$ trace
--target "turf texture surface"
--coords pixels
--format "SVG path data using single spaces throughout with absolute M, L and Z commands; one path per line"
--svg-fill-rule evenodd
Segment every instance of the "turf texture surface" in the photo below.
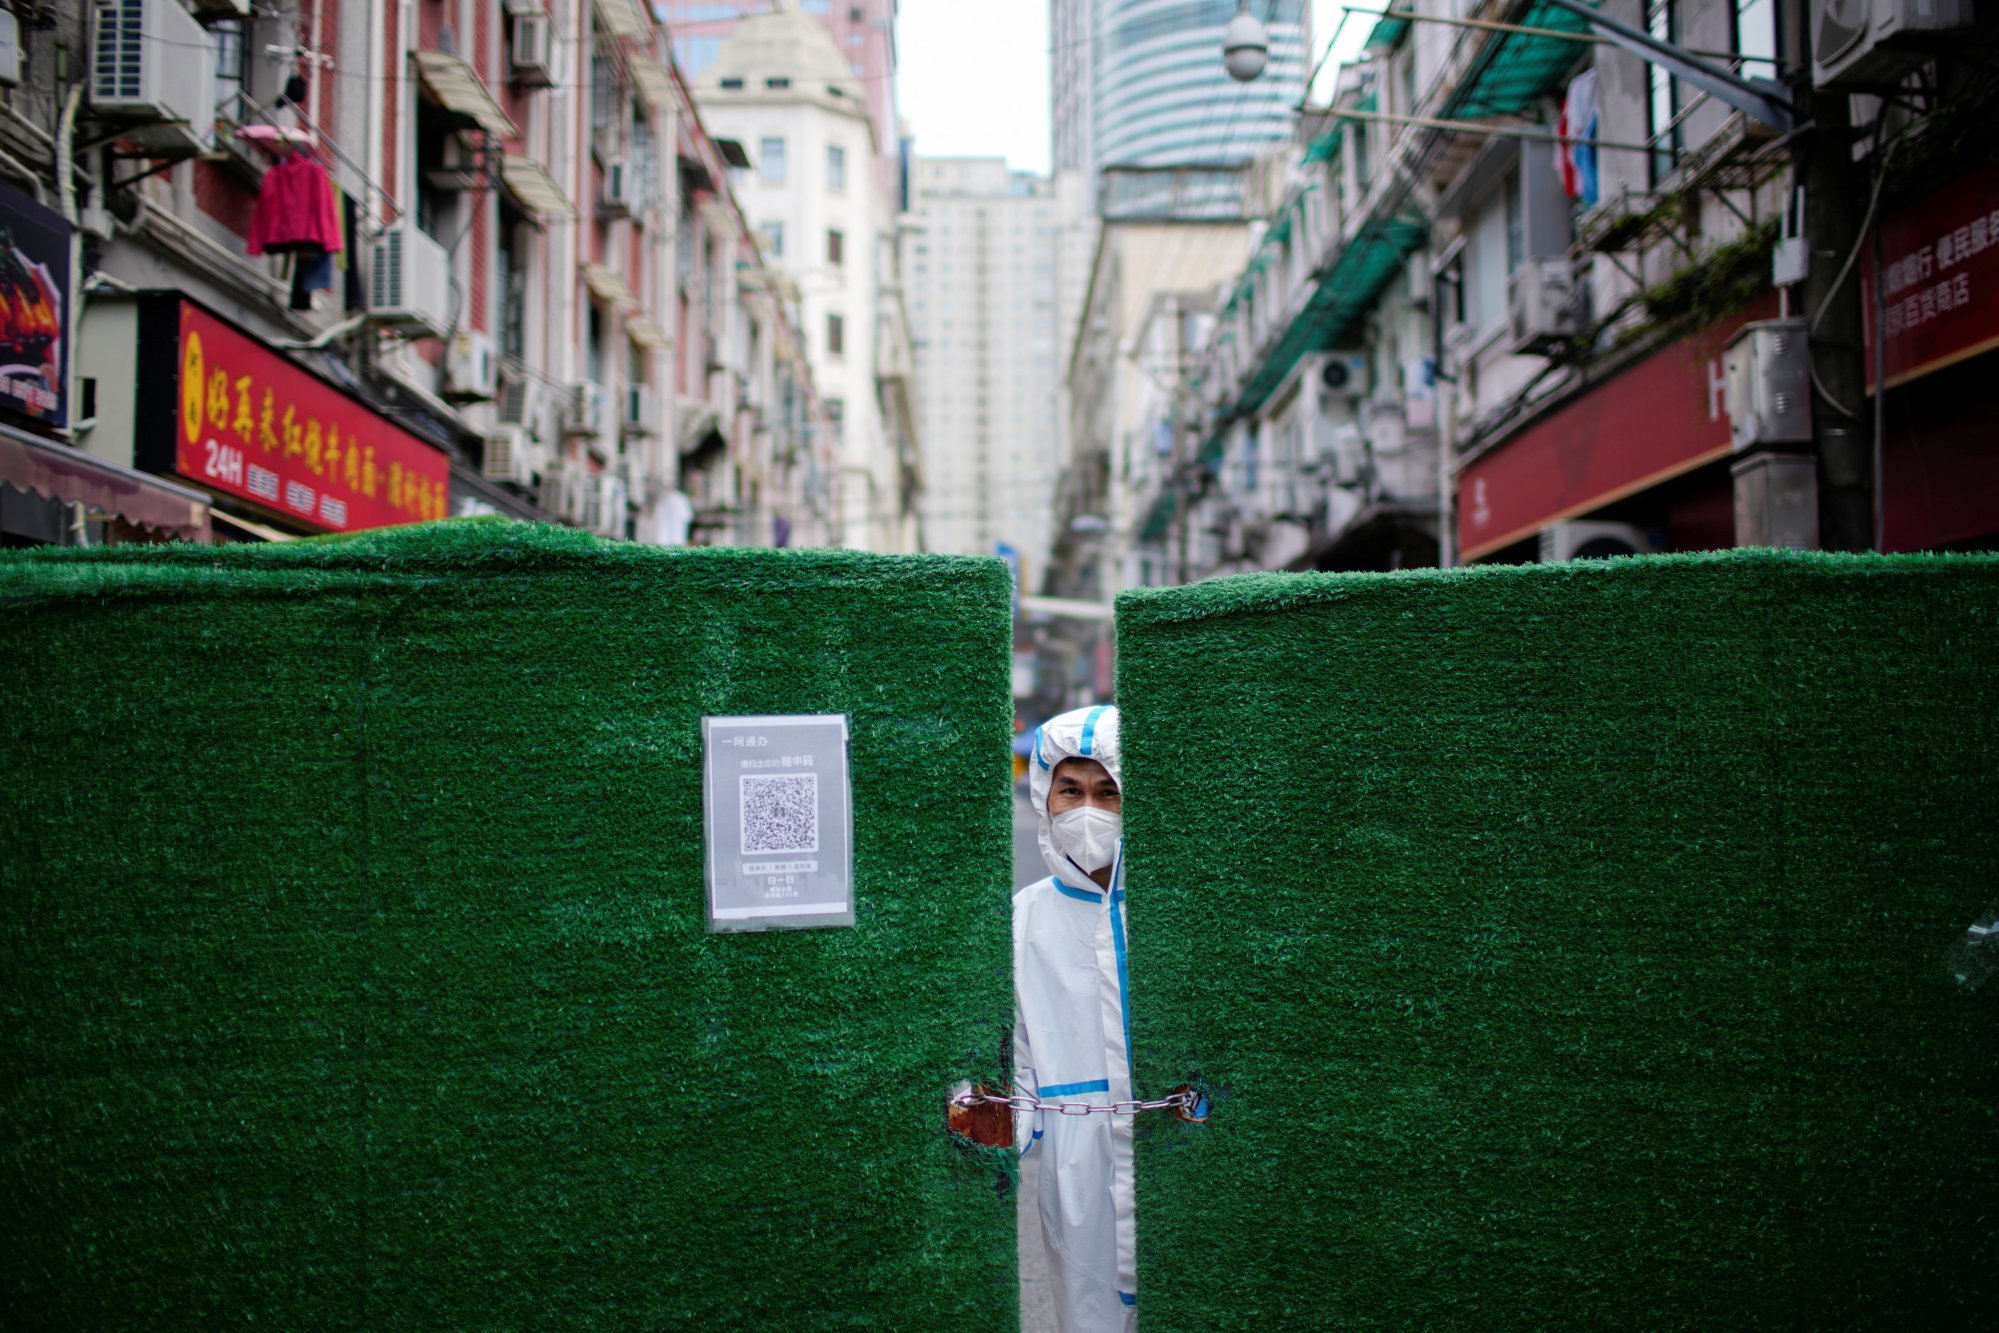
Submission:
M 1146 1120 L 1137 1156 L 1140 1310 L 1153 1328 L 1992 1328 L 1999 1306 L 1999 982 L 1967 990 L 1946 959 L 1999 896 L 1999 560 L 1740 553 L 1390 575 L 1259 575 L 1123 596 L 1118 603 L 1135 1058 L 1144 1096 L 1196 1077 L 1213 1096 L 1208 1125 Z
M 943 1095 L 958 1078 L 996 1077 L 1010 1017 L 1009 589 L 998 561 L 857 554 L 639 549 L 541 528 L 443 525 L 330 545 L 15 553 L 0 557 L 0 687 L 9 701 L 0 838 L 0 1318 L 5 1327 L 1009 1327 L 1015 1316 L 1012 1204 L 995 1172 L 943 1133 Z M 857 927 L 712 936 L 704 932 L 699 723 L 704 714 L 847 713 L 851 719 Z

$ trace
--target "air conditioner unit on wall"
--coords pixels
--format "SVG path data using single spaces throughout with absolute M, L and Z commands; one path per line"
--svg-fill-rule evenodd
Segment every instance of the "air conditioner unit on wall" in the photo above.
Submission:
M 368 314 L 377 321 L 397 326 L 417 336 L 441 336 L 450 328 L 450 259 L 445 249 L 409 221 L 387 227 L 372 243 L 367 278 Z
M 555 83 L 553 29 L 549 15 L 539 12 L 523 12 L 515 15 L 511 20 L 510 41 L 510 63 L 512 77 L 520 84 L 531 87 L 550 87 Z
M 486 438 L 481 474 L 487 479 L 525 486 L 532 484 L 537 467 L 537 450 L 524 429 L 517 425 L 502 425 Z
M 650 385 L 635 384 L 627 387 L 624 397 L 625 401 L 622 423 L 624 431 L 629 435 L 652 436 L 658 435 L 661 429 L 657 396 Z
M 1541 531 L 1539 539 L 1539 559 L 1543 564 L 1582 558 L 1595 558 L 1653 553 L 1661 549 L 1648 532 L 1629 524 L 1604 522 L 1559 522 Z
M 1358 399 L 1366 394 L 1369 377 L 1369 359 L 1365 353 L 1333 353 L 1328 355 L 1317 370 L 1316 379 L 1322 397 L 1328 399 Z
M 447 396 L 460 401 L 493 399 L 497 386 L 497 362 L 491 338 L 486 334 L 470 331 L 459 331 L 451 340 L 446 364 Z
M 570 435 L 599 436 L 604 432 L 606 391 L 601 384 L 588 381 L 574 384 L 563 424 L 564 433 Z
M 98 0 L 89 82 L 90 106 L 97 116 L 132 123 L 119 134 L 135 144 L 168 154 L 201 152 L 213 144 L 216 107 L 214 39 L 178 0 Z
M 1925 50 L 1923 38 L 1971 26 L 1973 15 L 1971 0 L 1819 0 L 1814 21 L 1813 72 L 1815 86 L 1880 87 L 1891 85 L 1935 51 L 1933 46 Z
M 1509 277 L 1509 345 L 1515 353 L 1545 355 L 1568 346 L 1581 336 L 1582 330 L 1574 267 L 1566 256 L 1529 257 Z
M 501 423 L 523 426 L 531 433 L 541 433 L 536 429 L 541 423 L 541 384 L 518 374 L 505 377 L 498 384 L 495 396 L 495 416 Z
M 630 212 L 633 207 L 634 178 L 630 161 L 625 158 L 612 158 L 605 163 L 603 205 L 607 212 L 621 214 Z
M 1729 343 L 1725 355 L 1725 386 L 1732 444 L 1737 451 L 1759 445 L 1804 443 L 1813 439 L 1809 350 L 1806 320 L 1802 318 L 1753 322 L 1744 326 Z

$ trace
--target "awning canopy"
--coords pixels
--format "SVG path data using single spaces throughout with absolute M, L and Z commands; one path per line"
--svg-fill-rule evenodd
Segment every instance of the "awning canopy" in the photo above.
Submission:
M 1519 33 L 1494 34 L 1478 51 L 1466 73 L 1436 116 L 1446 119 L 1472 119 L 1531 114 L 1538 99 L 1557 90 L 1592 48 L 1584 42 Z M 1586 35 L 1589 25 L 1574 13 L 1539 0 L 1527 0 L 1523 14 L 1510 20 L 1522 26 Z
M 586 285 L 597 299 L 611 305 L 618 306 L 637 304 L 637 297 L 622 274 L 607 265 L 591 263 L 583 265 L 583 274 Z
M 1313 140 L 1307 148 L 1303 158 L 1304 163 L 1308 165 L 1317 165 L 1329 161 L 1340 152 L 1344 125 L 1340 124 Z
M 720 417 L 715 409 L 704 404 L 683 402 L 679 406 L 680 417 L 675 434 L 677 449 L 682 454 L 697 453 L 712 440 L 720 439 Z
M 661 327 L 649 318 L 635 316 L 627 319 L 625 326 L 628 337 L 644 346 L 655 349 L 665 349 L 671 346 L 671 340 Z
M 1138 533 L 1138 541 L 1156 541 L 1165 535 L 1179 507 L 1178 492 L 1169 490 L 1162 493 L 1151 505 Z
M 166 532 L 194 542 L 211 541 L 208 497 L 199 491 L 97 458 L 79 449 L 38 440 L 22 432 L 0 427 L 0 483 L 59 503 L 82 504 L 91 512 L 113 517 L 138 526 Z
M 1413 217 L 1372 218 L 1343 250 L 1243 390 L 1233 410 L 1238 415 L 1255 411 L 1276 391 L 1304 355 L 1336 345 L 1357 318 L 1371 306 L 1411 253 L 1422 246 L 1429 231 L 1425 223 Z
M 599 23 L 605 33 L 615 38 L 634 37 L 646 32 L 647 19 L 635 0 L 596 0 L 595 8 Z
M 414 55 L 419 76 L 425 87 L 445 109 L 475 123 L 482 129 L 504 139 L 518 138 L 520 132 L 495 99 L 469 63 L 456 55 L 436 50 L 418 50 Z
M 507 190 L 521 206 L 542 221 L 574 219 L 576 209 L 549 172 L 539 163 L 521 154 L 507 153 L 502 157 L 502 180 Z
M 673 79 L 669 71 L 658 62 L 647 57 L 635 57 L 629 62 L 635 88 L 640 98 L 655 112 L 669 109 L 673 101 Z
M 1379 17 L 1364 42 L 1364 50 L 1375 51 L 1392 48 L 1399 44 L 1411 25 L 1411 19 L 1396 14 L 1391 5 L 1391 12 Z M 1413 0 L 1401 0 L 1405 4 L 1413 4 Z

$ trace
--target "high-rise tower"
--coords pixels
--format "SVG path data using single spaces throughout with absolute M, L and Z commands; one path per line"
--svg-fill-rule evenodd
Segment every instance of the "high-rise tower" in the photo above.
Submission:
M 1093 182 L 1106 167 L 1239 163 L 1290 136 L 1308 73 L 1310 21 L 1306 0 L 1249 0 L 1249 11 L 1266 23 L 1272 48 L 1267 69 L 1257 81 L 1239 85 L 1227 75 L 1221 60 L 1221 29 L 1238 11 L 1238 0 L 1051 0 L 1051 86 L 1055 169 L 1082 169 Z

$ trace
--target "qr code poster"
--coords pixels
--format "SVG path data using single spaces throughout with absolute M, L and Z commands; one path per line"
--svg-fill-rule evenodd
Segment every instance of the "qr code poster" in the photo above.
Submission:
M 746 774 L 741 776 L 742 853 L 802 853 L 819 851 L 818 778 L 815 772 L 796 774 L 761 776 Z
M 843 715 L 776 715 L 764 717 L 713 717 L 704 719 L 704 820 L 709 930 L 730 931 L 853 925 L 851 790 L 848 763 L 848 723 Z

